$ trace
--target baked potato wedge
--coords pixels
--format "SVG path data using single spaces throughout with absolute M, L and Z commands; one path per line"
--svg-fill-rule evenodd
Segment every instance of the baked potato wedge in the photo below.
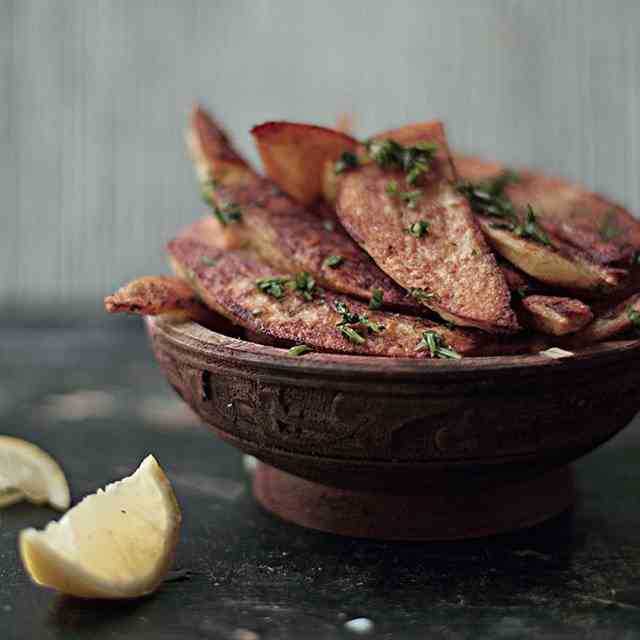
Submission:
M 424 319 L 382 311 L 372 311 L 364 304 L 346 296 L 318 289 L 309 281 L 308 274 L 287 274 L 261 263 L 243 251 L 224 251 L 189 238 L 180 238 L 169 243 L 168 248 L 172 267 L 178 276 L 187 280 L 207 305 L 234 323 L 283 345 L 304 344 L 317 351 L 414 358 L 453 357 L 495 352 L 495 339 L 481 332 L 449 328 Z
M 381 269 L 403 287 L 413 292 L 418 300 L 445 319 L 461 326 L 477 327 L 489 332 L 513 332 L 519 328 L 510 304 L 510 293 L 504 278 L 478 226 L 467 200 L 459 194 L 451 184 L 455 176 L 442 123 L 432 122 L 407 127 L 384 134 L 390 137 L 375 137 L 368 148 L 370 161 L 340 174 L 337 181 L 336 211 L 341 222 L 353 239 L 371 256 Z
M 640 293 L 635 293 L 625 300 L 598 314 L 594 320 L 579 332 L 567 337 L 568 339 L 562 346 L 577 348 L 611 339 L 640 326 Z
M 233 174 L 224 166 L 219 174 L 220 158 L 237 157 L 225 135 L 218 131 L 218 125 L 199 108 L 196 112 L 198 127 L 193 122 L 190 148 L 204 149 L 206 153 L 194 155 L 198 176 L 206 176 L 202 186 L 218 220 L 224 225 L 228 245 L 251 247 L 269 264 L 284 272 L 306 272 L 322 286 L 366 300 L 376 299 L 386 308 L 421 311 L 420 305 L 390 278 L 380 270 L 369 256 L 330 218 L 320 218 L 285 194 L 269 180 L 260 177 L 245 163 L 235 162 Z
M 322 176 L 325 163 L 338 160 L 343 153 L 353 151 L 357 145 L 357 141 L 345 134 L 332 129 L 312 125 L 290 122 L 267 122 L 254 127 L 251 131 L 265 171 L 266 175 L 285 192 L 304 205 L 308 205 L 315 201 L 322 194 Z
M 544 334 L 559 336 L 577 332 L 588 324 L 593 318 L 593 314 L 589 306 L 576 299 L 563 297 L 542 295 L 530 295 L 523 298 L 517 310 L 518 319 L 524 326 Z
M 114 293 L 104 299 L 105 310 L 110 313 L 126 313 L 144 316 L 153 316 L 167 314 L 193 320 L 210 328 L 222 331 L 227 326 L 225 320 L 206 307 L 198 298 L 191 287 L 185 282 L 177 277 L 165 276 L 144 276 L 136 279 L 120 288 Z
M 640 222 L 621 206 L 581 186 L 562 179 L 527 170 L 517 169 L 518 180 L 506 186 L 506 194 L 522 214 L 529 204 L 535 209 L 540 222 L 545 229 L 564 241 L 582 250 L 595 261 L 604 264 L 628 264 L 640 249 Z M 472 156 L 455 153 L 454 160 L 460 178 L 473 183 L 493 180 L 509 169 L 502 163 L 488 161 Z
M 614 290 L 622 284 L 628 274 L 625 270 L 608 267 L 595 262 L 583 252 L 566 244 L 551 234 L 547 234 L 550 243 L 546 244 L 528 237 L 524 237 L 506 228 L 500 219 L 477 215 L 477 219 L 483 232 L 496 252 L 528 275 L 548 285 L 574 291 L 578 291 L 595 296 L 603 295 Z

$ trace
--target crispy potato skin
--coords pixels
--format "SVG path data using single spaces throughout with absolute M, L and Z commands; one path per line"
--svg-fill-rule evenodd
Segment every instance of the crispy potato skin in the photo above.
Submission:
M 577 332 L 589 323 L 593 318 L 593 313 L 587 305 L 576 299 L 555 296 L 537 295 L 531 295 L 523 298 L 518 316 L 522 323 L 528 327 L 544 334 L 559 336 Z
M 178 278 L 166 276 L 145 276 L 137 279 L 123 286 L 114 293 L 104 299 L 105 308 L 110 313 L 132 313 L 140 315 L 156 315 L 173 311 L 183 311 L 202 306 L 190 287 Z
M 307 272 L 322 286 L 366 300 L 370 299 L 373 289 L 380 289 L 383 293 L 383 303 L 386 307 L 420 311 L 420 306 L 400 287 L 379 269 L 370 257 L 366 255 L 337 224 L 330 231 L 325 227 L 325 221 L 310 214 L 285 195 L 274 195 L 270 183 L 265 181 L 248 188 L 218 188 L 213 196 L 217 203 L 236 202 L 242 206 L 242 221 L 234 225 L 246 240 L 246 244 L 252 247 L 265 262 L 285 272 Z M 343 262 L 335 268 L 328 267 L 325 260 L 332 255 L 343 257 Z
M 145 276 L 137 279 L 123 286 L 114 293 L 104 299 L 105 308 L 110 313 L 126 313 L 144 316 L 152 316 L 164 314 L 169 314 L 187 319 L 193 320 L 209 328 L 220 331 L 225 331 L 228 327 L 227 322 L 205 306 L 191 287 L 185 282 L 179 278 L 167 276 Z
M 229 186 L 251 184 L 259 179 L 244 158 L 231 146 L 228 135 L 211 117 L 201 106 L 195 105 L 192 112 L 190 128 L 186 137 L 187 145 L 194 163 L 198 178 L 201 182 L 214 179 Z
M 495 340 L 484 333 L 447 328 L 424 319 L 381 311 L 371 311 L 363 304 L 351 298 L 325 291 L 319 299 L 308 302 L 295 292 L 287 291 L 284 297 L 277 299 L 260 291 L 256 285 L 257 278 L 287 276 L 281 272 L 258 262 L 242 251 L 225 252 L 190 239 L 173 240 L 168 247 L 174 268 L 179 275 L 187 278 L 207 305 L 233 322 L 253 332 L 287 344 L 304 343 L 319 351 L 398 357 L 429 358 L 428 350 L 415 351 L 423 331 L 431 330 L 439 334 L 448 346 L 465 355 L 495 353 Z M 385 330 L 378 334 L 368 334 L 363 345 L 354 344 L 344 337 L 336 326 L 342 317 L 335 309 L 335 302 L 344 302 L 352 312 L 367 315 L 370 320 L 385 325 Z
M 291 122 L 276 122 L 272 121 L 256 126 L 251 130 L 266 174 L 273 182 L 303 205 L 309 205 L 321 195 L 322 187 L 322 174 L 325 163 L 335 161 L 345 151 L 352 151 L 357 145 L 357 141 L 345 134 L 335 130 L 318 126 Z
M 519 236 L 508 230 L 496 227 L 497 219 L 476 215 L 482 230 L 497 253 L 530 276 L 548 285 L 585 293 L 595 296 L 601 296 L 614 290 L 622 284 L 628 275 L 627 271 L 604 266 L 595 262 L 582 251 L 563 242 L 558 238 L 549 233 L 552 247 L 533 240 Z
M 196 149 L 204 150 L 202 156 L 195 155 L 196 164 L 201 163 L 204 168 L 198 170 L 221 184 L 211 193 L 216 206 L 223 206 L 231 201 L 242 205 L 242 220 L 226 226 L 227 247 L 251 247 L 268 263 L 285 272 L 307 272 L 322 286 L 366 300 L 370 299 L 374 288 L 383 292 L 383 307 L 421 312 L 420 305 L 378 268 L 372 259 L 355 244 L 339 225 L 333 224 L 332 230 L 325 227 L 334 220 L 319 217 L 293 200 L 268 180 L 258 176 L 230 149 L 228 139 L 213 120 L 202 109 L 196 109 L 192 123 L 192 131 Z M 218 171 L 219 159 L 230 158 L 235 162 L 232 174 Z M 329 268 L 324 261 L 331 255 L 341 256 L 344 260 L 337 268 Z
M 577 348 L 610 339 L 631 330 L 634 326 L 629 313 L 630 309 L 640 314 L 640 293 L 635 293 L 623 301 L 614 305 L 598 314 L 595 319 L 582 330 L 568 337 L 566 341 L 562 346 Z
M 407 184 L 401 172 L 385 170 L 372 163 L 348 172 L 339 179 L 336 204 L 338 216 L 348 232 L 376 262 L 382 270 L 407 289 L 420 288 L 434 295 L 426 304 L 444 318 L 460 325 L 473 326 L 492 332 L 513 332 L 519 328 L 510 304 L 509 290 L 494 257 L 486 243 L 467 202 L 448 182 L 454 175 L 447 148 L 443 129 L 439 122 L 401 129 L 400 141 L 406 144 L 420 140 L 437 141 L 440 152 L 434 166 L 420 186 L 423 192 L 412 210 L 396 196 L 386 193 L 389 180 L 397 181 L 399 191 L 410 191 L 416 188 Z M 429 222 L 428 232 L 418 239 L 407 232 L 410 225 L 421 220 Z M 383 133 L 380 138 L 393 137 Z
M 621 206 L 581 186 L 564 180 L 528 170 L 518 170 L 521 181 L 507 187 L 507 193 L 518 209 L 525 210 L 528 203 L 533 206 L 542 225 L 556 236 L 584 251 L 594 260 L 602 264 L 626 264 L 640 247 L 640 222 Z M 459 176 L 466 181 L 479 182 L 494 178 L 509 168 L 502 163 L 486 161 L 473 156 L 455 154 L 454 159 Z M 607 224 L 613 237 L 607 237 Z

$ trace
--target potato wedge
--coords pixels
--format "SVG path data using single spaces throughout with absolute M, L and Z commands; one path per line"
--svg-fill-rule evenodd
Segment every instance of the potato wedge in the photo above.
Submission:
M 178 275 L 188 280 L 208 306 L 249 331 L 274 339 L 280 344 L 294 344 L 303 343 L 319 351 L 415 358 L 432 357 L 429 347 L 421 348 L 424 332 L 435 332 L 442 348 L 464 355 L 482 354 L 485 349 L 493 354 L 496 341 L 484 333 L 449 328 L 424 319 L 381 311 L 372 311 L 365 305 L 349 297 L 315 289 L 299 290 L 287 283 L 295 283 L 295 277 L 261 264 L 241 250 L 232 252 L 223 251 L 188 238 L 173 240 L 168 247 L 173 268 Z M 345 319 L 337 305 L 360 317 L 345 325 L 338 326 Z
M 253 184 L 259 180 L 259 176 L 255 174 L 243 157 L 233 149 L 226 133 L 201 106 L 195 105 L 192 112 L 190 127 L 186 135 L 186 142 L 195 166 L 197 176 L 201 185 L 209 187 L 208 183 L 213 180 L 220 182 L 228 186 Z
M 349 234 L 374 259 L 381 269 L 406 289 L 414 291 L 418 300 L 447 320 L 459 325 L 477 327 L 490 332 L 513 332 L 519 328 L 510 305 L 510 293 L 503 276 L 481 233 L 468 203 L 449 182 L 455 178 L 442 123 L 434 122 L 402 128 L 397 137 L 405 144 L 434 143 L 437 147 L 428 172 L 421 176 L 421 184 L 412 184 L 407 172 L 371 161 L 339 175 L 336 204 L 338 217 Z
M 543 227 L 558 237 L 588 254 L 593 260 L 602 264 L 626 264 L 640 248 L 640 222 L 621 206 L 579 185 L 557 178 L 547 176 L 538 172 L 517 169 L 519 181 L 508 185 L 506 193 L 519 211 L 525 211 L 528 203 L 534 208 Z M 473 156 L 454 154 L 454 160 L 460 178 L 472 182 L 481 182 L 495 178 L 509 168 L 502 163 L 486 161 Z
M 222 133 L 216 133 L 217 124 L 200 109 L 198 113 L 198 128 L 194 126 L 192 134 L 196 149 L 206 149 L 206 155 L 195 155 L 195 161 L 201 165 L 198 173 L 216 181 L 217 185 L 206 193 L 209 201 L 223 221 L 225 206 L 234 202 L 240 209 L 238 219 L 226 221 L 225 232 L 229 246 L 253 248 L 267 263 L 284 272 L 306 272 L 321 285 L 368 301 L 375 295 L 382 295 L 382 306 L 395 309 L 421 311 L 421 306 L 389 277 L 380 270 L 369 256 L 353 241 L 333 218 L 320 218 L 290 198 L 270 181 L 257 176 L 246 163 L 241 168 L 237 167 L 230 181 L 228 172 L 218 173 L 218 157 L 235 157 L 228 140 Z M 205 130 L 207 144 L 198 140 Z
M 559 336 L 577 332 L 588 324 L 593 318 L 593 314 L 589 306 L 576 299 L 555 296 L 537 295 L 531 295 L 523 298 L 517 312 L 518 318 L 523 325 L 544 334 Z
M 624 301 L 617 304 L 597 315 L 595 319 L 582 330 L 568 337 L 567 341 L 560 345 L 569 348 L 574 348 L 608 340 L 639 326 L 640 320 L 640 293 L 635 293 Z
M 588 292 L 592 295 L 604 295 L 622 284 L 627 274 L 624 270 L 610 268 L 593 262 L 587 255 L 552 236 L 551 241 L 553 246 L 543 244 L 534 240 L 517 235 L 511 231 L 500 227 L 500 220 L 478 215 L 479 224 L 494 249 L 503 257 L 528 275 L 546 284 L 574 291 Z
M 145 276 L 137 279 L 123 286 L 114 293 L 104 299 L 105 308 L 110 313 L 126 313 L 144 316 L 152 316 L 166 314 L 193 320 L 203 325 L 216 330 L 224 330 L 227 326 L 226 321 L 202 304 L 192 288 L 185 282 L 179 278 L 167 276 Z
M 309 205 L 322 194 L 322 176 L 325 163 L 337 160 L 343 152 L 354 150 L 358 142 L 346 134 L 332 129 L 311 125 L 289 122 L 268 122 L 254 127 L 251 131 L 261 158 L 266 175 L 284 191 L 303 205 Z

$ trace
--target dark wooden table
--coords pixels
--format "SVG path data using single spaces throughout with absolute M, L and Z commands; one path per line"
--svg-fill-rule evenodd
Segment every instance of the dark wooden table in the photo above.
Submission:
M 154 596 L 133 602 L 80 601 L 34 587 L 24 573 L 16 549 L 17 534 L 23 526 L 41 526 L 57 514 L 47 509 L 20 504 L 0 512 L 0 640 L 54 638 L 154 638 L 251 640 L 285 638 L 515 638 L 640 638 L 640 430 L 636 424 L 576 465 L 579 498 L 576 510 L 530 530 L 486 540 L 444 544 L 382 543 L 336 537 L 296 528 L 265 513 L 253 502 L 240 455 L 216 439 L 190 414 L 164 382 L 153 361 L 138 320 L 124 319 L 103 323 L 72 323 L 65 327 L 5 320 L 0 323 L 0 432 L 26 438 L 48 449 L 66 469 L 74 500 L 132 471 L 147 453 L 153 452 L 170 476 L 183 511 L 184 523 L 173 574 Z M 363 616 L 374 624 L 368 634 L 356 633 L 347 622 Z

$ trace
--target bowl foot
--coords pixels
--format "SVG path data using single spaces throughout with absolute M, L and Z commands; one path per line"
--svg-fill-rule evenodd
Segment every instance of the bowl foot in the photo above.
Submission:
M 560 467 L 526 480 L 475 489 L 466 487 L 464 491 L 442 484 L 432 493 L 416 495 L 402 495 L 337 488 L 310 481 L 258 462 L 254 479 L 254 495 L 264 508 L 290 522 L 309 528 L 342 535 L 383 540 L 398 540 L 443 541 L 488 536 L 530 526 L 556 515 L 570 507 L 574 499 L 573 476 L 571 466 Z

